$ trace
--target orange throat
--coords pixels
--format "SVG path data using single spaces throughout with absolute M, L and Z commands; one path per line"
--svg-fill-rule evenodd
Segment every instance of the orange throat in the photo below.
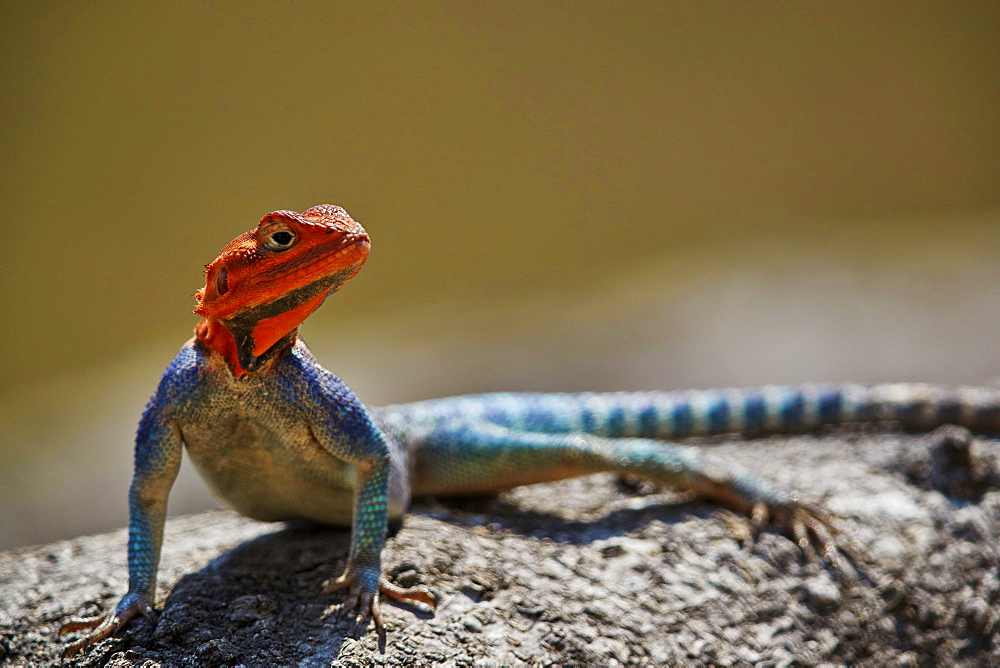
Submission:
M 256 369 L 256 361 L 267 353 L 273 346 L 295 330 L 308 316 L 320 306 L 328 295 L 330 291 L 324 291 L 294 308 L 271 317 L 253 321 L 251 327 L 245 327 L 246 323 L 240 323 L 239 331 L 246 331 L 238 343 L 230 326 L 227 326 L 226 321 L 206 318 L 198 322 L 195 328 L 196 339 L 207 348 L 223 357 L 237 379 Z M 253 360 L 252 364 L 247 364 L 247 360 Z
M 240 365 L 236 344 L 233 335 L 224 325 L 217 321 L 208 319 L 202 319 L 195 326 L 195 338 L 203 346 L 209 350 L 222 356 L 236 378 L 240 378 L 249 372 Z

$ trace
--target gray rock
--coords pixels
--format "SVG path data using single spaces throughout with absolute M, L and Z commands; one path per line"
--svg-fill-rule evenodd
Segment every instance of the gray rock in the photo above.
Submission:
M 419 502 L 383 553 L 386 571 L 407 583 L 429 585 L 440 597 L 436 613 L 382 605 L 389 630 L 383 643 L 373 632 L 353 641 L 334 613 L 340 594 L 320 594 L 320 584 L 342 570 L 349 543 L 348 532 L 311 526 L 262 524 L 222 511 L 172 519 L 167 527 L 157 604 L 162 611 L 156 623 L 141 618 L 76 661 L 80 665 L 349 665 L 642 664 L 731 664 L 1000 665 L 1000 574 L 996 537 L 1000 535 L 1000 491 L 982 488 L 959 502 L 913 478 L 913 448 L 928 448 L 927 439 L 895 435 L 844 434 L 710 445 L 716 454 L 786 485 L 838 512 L 843 541 L 856 556 L 855 569 L 846 556 L 840 569 L 807 557 L 786 537 L 768 530 L 750 545 L 738 545 L 731 527 L 712 506 L 603 475 L 518 489 L 493 498 Z M 127 587 L 125 531 L 0 553 L 0 660 L 14 666 L 55 664 L 65 643 L 55 633 L 64 618 L 110 609 Z M 980 440 L 974 449 L 996 454 L 997 442 Z M 951 476 L 952 489 L 967 489 Z

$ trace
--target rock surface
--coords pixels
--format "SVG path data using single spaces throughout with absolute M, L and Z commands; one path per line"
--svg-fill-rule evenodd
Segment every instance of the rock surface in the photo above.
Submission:
M 80 665 L 153 666 L 269 664 L 306 666 L 578 664 L 603 665 L 845 663 L 868 665 L 1000 665 L 1000 492 L 996 491 L 999 443 L 978 440 L 963 451 L 961 435 L 915 436 L 836 433 L 818 436 L 708 445 L 721 457 L 794 489 L 831 510 L 858 553 L 859 572 L 806 557 L 789 539 L 769 531 L 748 547 L 735 540 L 733 524 L 709 505 L 609 474 L 522 488 L 491 498 L 419 502 L 383 553 L 386 570 L 401 585 L 424 584 L 436 591 L 440 604 L 434 614 L 383 604 L 389 630 L 383 644 L 372 631 L 357 640 L 344 635 L 349 625 L 336 619 L 337 594 L 319 594 L 320 583 L 339 574 L 348 550 L 348 532 L 311 526 L 261 524 L 221 510 L 169 521 L 160 572 L 159 621 L 140 620 L 75 661 Z M 0 553 L 0 663 L 29 666 L 56 663 L 64 643 L 55 632 L 65 618 L 110 609 L 127 587 L 124 531 Z

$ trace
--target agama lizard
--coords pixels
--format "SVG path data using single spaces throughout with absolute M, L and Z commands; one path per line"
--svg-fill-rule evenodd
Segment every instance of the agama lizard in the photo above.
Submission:
M 65 649 L 68 656 L 116 632 L 139 614 L 153 617 L 153 600 L 168 494 L 178 471 L 183 446 L 215 494 L 244 515 L 268 521 L 299 519 L 352 527 L 351 549 L 343 575 L 325 584 L 324 591 L 347 589 L 343 610 L 354 611 L 355 633 L 365 630 L 370 619 L 381 628 L 380 595 L 434 607 L 434 597 L 424 588 L 402 589 L 382 576 L 380 562 L 389 519 L 403 515 L 413 495 L 459 495 L 490 492 L 603 471 L 624 472 L 676 487 L 750 516 L 758 527 L 773 520 L 801 544 L 836 549 L 827 514 L 764 481 L 734 469 L 692 447 L 668 442 L 684 438 L 729 433 L 756 436 L 808 430 L 832 424 L 894 422 L 906 429 L 927 430 L 950 422 L 980 433 L 1000 434 L 1000 391 L 915 384 L 775 386 L 737 390 L 594 394 L 487 394 L 368 409 L 340 379 L 319 365 L 297 333 L 303 320 L 360 270 L 370 250 L 369 235 L 342 208 L 321 204 L 302 213 L 281 210 L 264 216 L 257 228 L 235 238 L 206 269 L 206 286 L 196 294 L 201 322 L 166 371 L 140 421 L 136 438 L 134 475 L 129 495 L 129 589 L 112 614 L 66 623 L 62 631 L 90 631 Z

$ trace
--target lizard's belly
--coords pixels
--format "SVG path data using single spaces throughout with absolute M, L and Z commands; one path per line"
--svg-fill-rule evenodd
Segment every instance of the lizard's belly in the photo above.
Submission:
M 354 467 L 333 456 L 317 444 L 307 424 L 284 424 L 278 431 L 251 417 L 243 416 L 216 417 L 211 421 L 181 425 L 181 432 L 188 451 L 198 471 L 217 497 L 242 514 L 263 521 L 307 519 L 328 524 L 350 526 L 352 518 Z

